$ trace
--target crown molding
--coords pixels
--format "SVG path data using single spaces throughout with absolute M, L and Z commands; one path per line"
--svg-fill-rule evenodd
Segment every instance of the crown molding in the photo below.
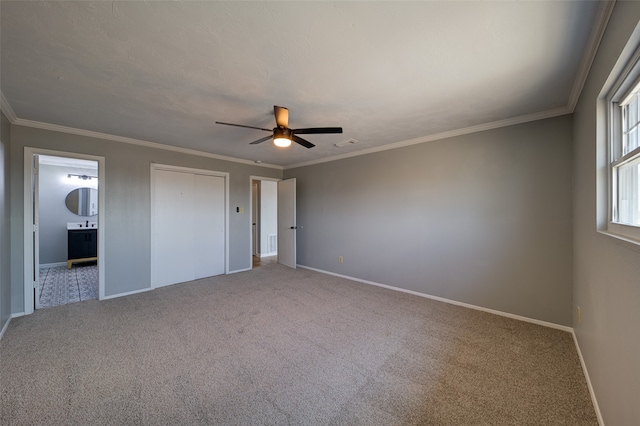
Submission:
M 7 114 L 10 122 L 15 125 L 89 137 L 158 149 L 211 158 L 261 167 L 284 170 L 324 163 L 394 149 L 479 132 L 564 115 L 572 113 L 572 109 L 568 106 L 507 119 L 440 133 L 371 148 L 310 161 L 282 166 L 266 163 L 257 164 L 253 161 L 184 148 L 103 133 L 18 118 L 11 119 Z M 3 112 L 5 105 L 13 113 L 10 106 L 2 95 Z
M 266 163 L 255 163 L 255 161 L 248 160 L 201 151 L 136 139 L 81 129 L 18 118 L 2 92 L 0 90 L 0 105 L 2 112 L 4 112 L 11 124 L 15 125 L 71 134 L 112 141 L 158 149 L 211 158 L 261 167 L 283 170 L 283 166 Z
M 17 117 L 15 113 L 2 92 L 0 90 L 0 109 L 5 115 L 8 119 L 11 124 L 14 124 L 17 119 Z
M 192 155 L 245 164 L 255 166 L 283 170 L 283 166 L 265 163 L 256 164 L 255 161 L 248 160 L 185 148 L 141 140 L 98 132 L 34 121 L 17 118 L 11 123 L 20 126 L 40 129 L 83 136 L 129 144 L 170 151 Z
M 600 0 L 598 8 L 598 13 L 590 34 L 588 43 L 577 73 L 568 102 L 568 106 L 571 112 L 574 111 L 585 84 L 607 26 L 617 0 Z
M 371 148 L 305 162 L 287 165 L 284 166 L 284 170 L 313 165 L 328 162 L 379 152 L 390 150 L 433 141 L 504 127 L 560 116 L 572 113 L 568 106 L 558 108 L 497 121 L 440 133 L 398 142 Z

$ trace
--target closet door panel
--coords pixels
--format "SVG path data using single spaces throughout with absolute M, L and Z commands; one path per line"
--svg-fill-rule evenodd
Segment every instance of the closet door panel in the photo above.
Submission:
M 194 183 L 196 198 L 193 212 L 194 216 L 193 220 L 196 231 L 193 242 L 194 274 L 194 279 L 223 274 L 225 269 L 225 179 L 221 177 L 195 174 Z
M 194 279 L 193 239 L 196 234 L 196 224 L 193 219 L 193 212 L 195 203 L 194 178 L 193 174 L 161 170 L 157 170 L 155 177 L 155 204 L 154 208 L 155 220 L 154 250 L 155 262 L 155 280 L 154 287 L 160 287 Z

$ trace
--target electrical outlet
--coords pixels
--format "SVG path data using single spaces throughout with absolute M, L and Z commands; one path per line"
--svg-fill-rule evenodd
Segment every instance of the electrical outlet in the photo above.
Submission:
M 581 321 L 581 310 L 580 306 L 577 306 L 577 323 L 580 323 Z
M 343 262 L 343 256 L 338 256 L 338 261 L 341 265 Z

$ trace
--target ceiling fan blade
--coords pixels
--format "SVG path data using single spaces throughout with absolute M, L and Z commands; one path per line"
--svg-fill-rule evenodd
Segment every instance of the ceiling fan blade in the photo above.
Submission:
M 251 126 L 237 124 L 222 122 L 217 122 L 217 121 L 214 123 L 219 124 L 233 126 L 238 127 L 254 129 L 266 131 L 270 132 L 274 131 L 272 129 L 268 129 Z
M 286 128 L 288 127 L 289 117 L 289 113 L 287 108 L 276 106 L 274 106 L 274 113 L 277 126 Z
M 315 145 L 308 141 L 299 137 L 294 134 L 292 134 L 291 137 L 293 141 L 307 148 L 311 148 L 315 146 Z
M 291 133 L 298 134 L 324 134 L 343 133 L 343 129 L 340 127 L 323 127 L 319 128 L 313 128 L 293 129 Z
M 267 136 L 263 138 L 262 138 L 250 143 L 251 144 L 258 144 L 268 140 L 272 138 L 272 135 L 268 136 Z

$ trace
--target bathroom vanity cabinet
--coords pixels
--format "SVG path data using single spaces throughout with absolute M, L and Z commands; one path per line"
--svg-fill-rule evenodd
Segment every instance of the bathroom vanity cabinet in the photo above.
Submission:
M 68 230 L 68 256 L 67 269 L 71 268 L 72 263 L 76 263 L 97 260 L 97 229 L 88 229 L 72 229 Z

